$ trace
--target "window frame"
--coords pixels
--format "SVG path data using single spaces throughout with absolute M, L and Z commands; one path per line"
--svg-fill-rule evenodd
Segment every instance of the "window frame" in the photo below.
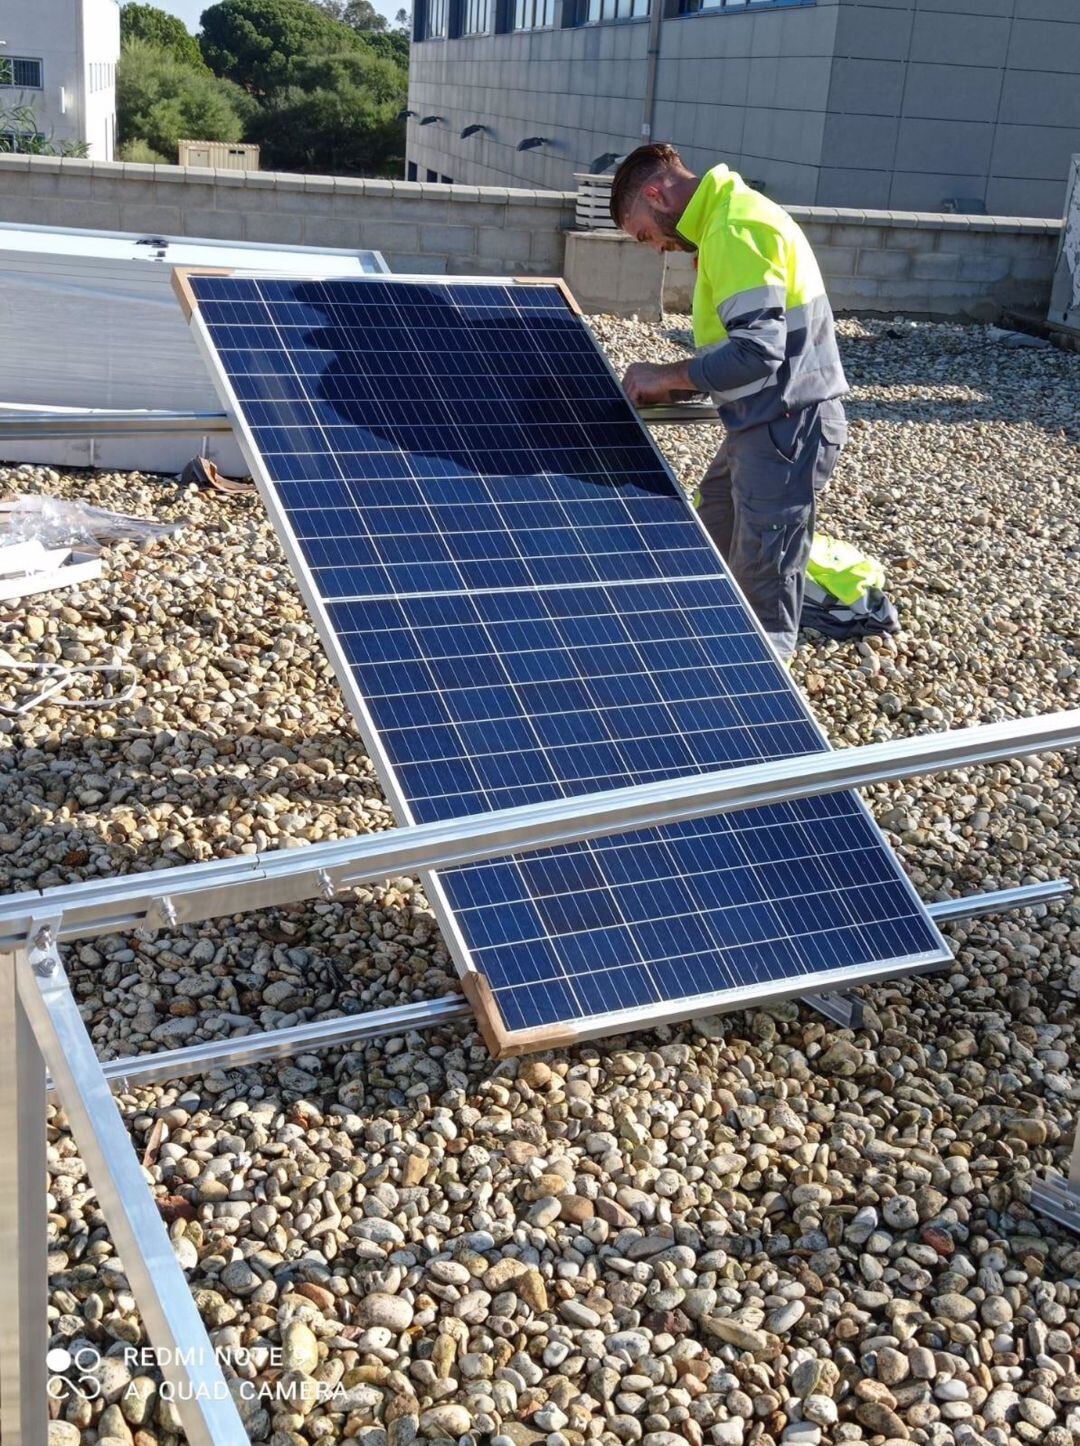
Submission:
M 816 5 L 819 0 L 669 0 L 668 19 L 685 19 L 709 16 L 751 14 L 776 9 L 804 7 Z
M 594 19 L 587 14 L 593 0 L 575 0 L 572 12 L 573 18 L 571 22 L 572 28 L 583 28 L 611 24 L 633 24 L 648 20 L 652 3 L 664 4 L 664 0 L 641 0 L 644 6 L 643 13 L 620 15 L 621 14 L 604 15 L 603 10 L 606 5 L 619 5 L 624 0 L 597 0 L 602 13 Z M 639 0 L 630 0 L 631 5 Z
M 42 132 L 17 132 L 13 130 L 1 130 L 0 135 L 0 155 L 8 155 L 34 153 L 25 150 L 21 142 L 29 142 L 33 145 L 43 145 L 48 137 Z
M 560 0 L 509 0 L 508 9 L 508 32 L 517 34 L 532 33 L 539 31 L 556 30 L 562 28 L 561 9 Z M 550 9 L 552 19 L 541 24 L 532 23 L 519 25 L 516 18 L 519 7 L 531 10 L 534 17 L 538 8 Z
M 496 33 L 496 7 L 495 0 L 460 0 L 460 29 L 457 38 L 466 39 L 482 38 Z M 469 29 L 469 16 L 472 9 L 483 12 L 485 22 L 482 29 Z
M 39 91 L 45 90 L 44 79 L 44 60 L 39 57 L 12 55 L 0 55 L 0 77 L 5 67 L 10 66 L 11 81 L 0 78 L 0 90 Z M 19 65 L 37 66 L 37 84 L 18 80 L 16 69 Z

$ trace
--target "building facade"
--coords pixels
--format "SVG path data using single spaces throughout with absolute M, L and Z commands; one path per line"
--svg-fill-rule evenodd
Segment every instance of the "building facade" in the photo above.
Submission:
M 662 9 L 650 17 L 648 0 L 416 0 L 410 64 L 407 171 L 414 179 L 574 189 L 574 176 L 607 155 L 622 155 L 648 137 L 674 142 L 695 170 L 723 159 L 782 203 L 924 211 L 959 210 L 1023 216 L 1060 216 L 1071 153 L 1080 150 L 1080 0 L 650 0 Z
M 116 69 L 120 53 L 119 0 L 2 0 L 0 7 L 0 111 L 27 106 L 33 110 L 38 134 L 58 141 L 85 144 L 90 159 L 113 160 L 115 155 L 116 117 Z M 23 148 L 26 138 L 9 124 L 0 142 L 8 150 Z

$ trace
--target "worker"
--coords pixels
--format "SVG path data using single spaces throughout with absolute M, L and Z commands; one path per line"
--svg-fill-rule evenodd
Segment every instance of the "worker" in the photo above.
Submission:
M 655 404 L 701 392 L 710 392 L 726 429 L 725 439 L 703 479 L 697 501 L 700 516 L 780 657 L 789 660 L 795 647 L 815 518 L 815 498 L 834 470 L 848 431 L 841 398 L 848 390 L 836 344 L 833 315 L 811 247 L 792 217 L 722 164 L 697 178 L 670 144 L 650 144 L 629 154 L 613 176 L 610 214 L 618 227 L 653 250 L 696 252 L 693 324 L 696 357 L 665 365 L 635 363 L 626 370 L 622 385 L 634 405 Z

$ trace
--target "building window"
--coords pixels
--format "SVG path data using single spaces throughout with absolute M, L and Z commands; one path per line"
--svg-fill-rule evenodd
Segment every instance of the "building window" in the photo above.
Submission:
M 453 179 L 446 175 L 440 175 L 440 182 L 444 184 L 454 184 Z
M 425 38 L 446 38 L 448 33 L 448 8 L 449 0 L 427 0 L 426 12 L 427 10 Z
M 557 0 L 514 0 L 512 30 L 529 30 L 552 27 L 556 24 L 557 10 Z
M 430 169 L 426 169 L 426 181 L 430 182 L 437 183 L 439 178 L 437 171 Z
M 407 164 L 407 174 L 406 179 L 411 182 L 416 182 L 418 179 L 418 168 L 416 162 L 410 161 Z
M 816 4 L 818 0 L 677 0 L 677 15 L 747 12 L 748 10 L 809 5 Z
M 41 59 L 34 59 L 4 56 L 0 58 L 0 88 L 32 89 L 37 90 L 43 89 L 43 68 Z
M 492 27 L 492 0 L 464 0 L 464 8 L 462 24 L 462 35 L 483 35 L 489 33 Z
M 634 19 L 647 17 L 649 12 L 649 0 L 578 0 L 577 18 L 576 23 L 580 25 L 601 23 L 614 20 Z
M 45 142 L 47 137 L 42 133 L 5 131 L 0 131 L 0 154 L 27 153 L 35 153 Z

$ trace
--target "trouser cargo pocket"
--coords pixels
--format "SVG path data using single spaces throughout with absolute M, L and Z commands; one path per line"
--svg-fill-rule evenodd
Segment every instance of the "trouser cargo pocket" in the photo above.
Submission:
M 812 503 L 766 507 L 753 506 L 736 496 L 733 533 L 729 565 L 748 601 L 782 656 L 789 656 L 795 645 L 802 602 L 805 574 L 813 533 L 815 508 Z

